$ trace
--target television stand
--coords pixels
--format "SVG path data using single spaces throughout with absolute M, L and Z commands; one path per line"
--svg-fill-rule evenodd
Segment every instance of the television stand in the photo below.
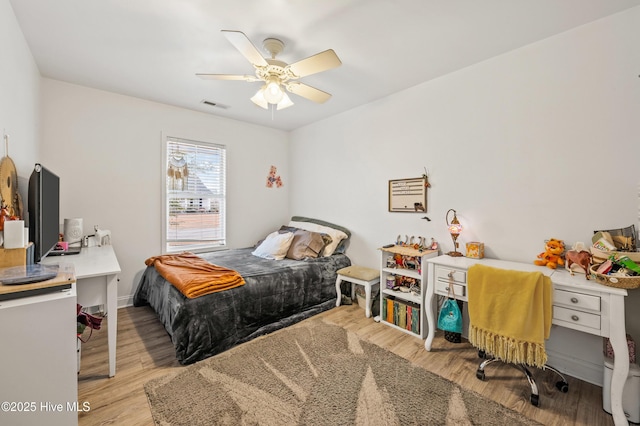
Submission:
M 76 426 L 78 422 L 78 411 L 68 409 L 68 405 L 76 401 L 78 396 L 77 357 L 77 339 L 76 294 L 73 273 L 62 272 L 55 278 L 44 282 L 21 285 L 0 285 L 0 293 L 13 292 L 20 293 L 22 297 L 1 301 L 0 308 L 0 339 L 3 346 L 0 374 L 0 401 L 16 401 L 20 410 L 4 410 L 0 415 L 3 424 L 22 424 L 62 426 Z M 67 286 L 64 290 L 39 293 L 46 286 L 51 289 Z M 45 402 L 49 408 L 62 407 L 61 411 L 43 409 Z

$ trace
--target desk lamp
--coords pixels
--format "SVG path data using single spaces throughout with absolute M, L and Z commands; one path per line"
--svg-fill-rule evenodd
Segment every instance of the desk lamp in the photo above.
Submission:
M 454 245 L 454 250 L 446 254 L 453 257 L 459 257 L 463 254 L 457 251 L 458 246 L 457 239 L 462 230 L 462 227 L 456 216 L 456 211 L 453 209 L 449 209 L 446 215 L 446 220 L 449 232 L 450 232 Z M 453 211 L 453 219 L 449 223 L 449 213 Z

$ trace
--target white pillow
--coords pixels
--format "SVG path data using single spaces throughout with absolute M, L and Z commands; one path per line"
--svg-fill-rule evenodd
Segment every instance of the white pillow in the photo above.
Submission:
M 341 241 L 348 238 L 347 234 L 342 231 L 315 223 L 309 222 L 290 221 L 288 226 L 315 232 L 328 234 L 332 238 L 332 242 L 325 247 L 322 254 L 323 257 L 329 256 L 333 254 Z
M 282 260 L 286 255 L 293 240 L 294 234 L 290 232 L 280 234 L 278 231 L 274 231 L 266 237 L 264 241 L 252 252 L 253 255 L 267 259 Z

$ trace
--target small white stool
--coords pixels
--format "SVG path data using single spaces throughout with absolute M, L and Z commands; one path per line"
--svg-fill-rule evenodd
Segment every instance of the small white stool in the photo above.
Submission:
M 336 307 L 340 306 L 342 297 L 341 290 L 341 281 L 351 282 L 351 297 L 353 300 L 355 293 L 355 287 L 352 285 L 355 284 L 364 286 L 366 298 L 365 297 L 366 307 L 365 311 L 366 317 L 371 317 L 371 293 L 372 287 L 379 287 L 380 279 L 380 272 L 374 269 L 354 265 L 337 270 L 336 288 L 337 298 Z

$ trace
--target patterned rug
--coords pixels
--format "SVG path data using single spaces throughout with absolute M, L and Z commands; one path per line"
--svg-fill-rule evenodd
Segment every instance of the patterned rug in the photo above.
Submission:
M 223 353 L 147 383 L 145 389 L 156 425 L 366 425 L 529 425 L 537 423 L 478 394 L 461 388 L 449 381 L 431 373 L 388 351 L 369 343 L 340 327 L 312 318 L 296 325 L 246 343 Z

